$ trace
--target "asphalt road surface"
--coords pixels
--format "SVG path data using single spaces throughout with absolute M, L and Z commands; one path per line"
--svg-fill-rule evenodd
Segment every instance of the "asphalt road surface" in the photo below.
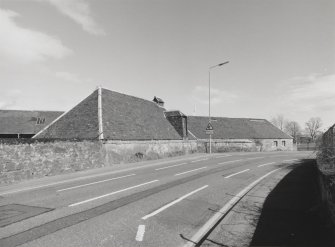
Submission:
M 7 186 L 0 187 L 0 246 L 105 246 L 191 246 L 197 244 L 229 209 L 258 182 L 266 177 L 267 179 L 277 172 L 300 160 L 311 156 L 310 152 L 266 152 L 262 153 L 229 153 L 209 155 L 195 155 L 128 165 L 124 165 L 67 175 L 58 176 Z

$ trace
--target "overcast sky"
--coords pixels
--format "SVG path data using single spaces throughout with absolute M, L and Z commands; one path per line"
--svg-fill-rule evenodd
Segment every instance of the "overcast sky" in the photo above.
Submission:
M 311 117 L 321 117 L 325 128 L 335 123 L 335 0 L 161 0 L 0 0 L 0 109 L 47 110 L 68 110 L 91 93 L 98 85 L 111 90 L 150 100 L 155 96 L 162 98 L 169 110 L 177 109 L 189 115 L 208 115 L 208 67 L 230 60 L 229 64 L 211 70 L 212 100 L 212 115 L 228 117 L 245 117 L 270 119 L 278 114 L 283 114 L 285 118 L 297 121 L 302 125 Z

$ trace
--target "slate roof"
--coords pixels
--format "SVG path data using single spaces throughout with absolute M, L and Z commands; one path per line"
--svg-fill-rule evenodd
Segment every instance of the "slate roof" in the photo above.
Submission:
M 102 113 L 102 123 L 104 139 L 111 140 L 178 140 L 182 139 L 174 128 L 164 116 L 165 109 L 153 102 L 132 96 L 112 91 L 103 88 L 101 93 Z M 98 110 L 98 90 L 95 90 L 93 93 L 64 115 L 40 133 L 33 138 L 49 138 L 72 139 L 97 139 L 99 135 Z
M 35 135 L 33 138 L 44 139 L 96 139 L 98 136 L 98 99 L 98 94 L 96 90 L 77 105 L 63 115 L 53 123 L 48 126 L 43 130 Z
M 102 107 L 103 129 L 104 137 L 105 139 L 120 140 L 178 140 L 182 139 L 181 137 L 165 117 L 164 114 L 165 109 L 159 106 L 154 102 L 128 95 L 119 93 L 105 89 L 102 89 Z
M 238 118 L 234 118 L 212 117 L 211 123 L 214 129 L 214 133 L 212 136 L 213 139 L 292 139 L 292 137 L 283 132 L 268 121 L 264 119 Z M 204 132 L 208 123 L 208 117 L 192 116 L 188 116 L 188 130 L 195 136 L 199 139 L 208 139 L 208 135 Z M 217 121 L 213 121 L 214 118 Z
M 35 134 L 63 113 L 64 112 L 58 111 L 34 111 L 12 110 L 0 110 L 0 134 Z
M 164 114 L 167 118 L 170 117 L 187 117 L 185 114 L 178 110 L 175 110 L 171 111 L 165 111 Z

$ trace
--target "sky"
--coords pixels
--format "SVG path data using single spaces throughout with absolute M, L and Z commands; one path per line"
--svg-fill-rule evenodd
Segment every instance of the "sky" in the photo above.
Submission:
M 188 115 L 208 116 L 208 101 L 209 67 L 228 61 L 225 65 L 211 69 L 211 115 L 221 117 L 264 118 L 269 120 L 281 113 L 288 120 L 297 121 L 302 127 L 310 117 L 321 117 L 324 130 L 335 124 L 335 0 L 102 0 L 0 0 L 0 109 L 39 110 L 69 110 L 94 91 L 97 86 L 149 100 L 156 96 L 164 99 L 167 110 L 179 110 Z

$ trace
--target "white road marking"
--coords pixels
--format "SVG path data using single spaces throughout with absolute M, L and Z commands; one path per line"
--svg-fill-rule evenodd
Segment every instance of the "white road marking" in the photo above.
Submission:
M 261 167 L 269 165 L 276 163 L 277 162 L 269 162 L 271 163 L 267 163 L 259 165 L 256 167 Z
M 225 162 L 218 163 L 219 165 L 231 163 L 236 162 L 250 160 L 257 159 L 261 159 L 266 157 L 255 157 L 253 158 L 241 159 L 229 161 L 225 161 Z
M 178 164 L 165 167 L 161 168 L 154 169 L 157 170 L 162 170 L 167 169 L 173 167 L 175 167 L 187 164 L 188 163 L 180 163 L 182 164 Z
M 144 236 L 145 232 L 145 225 L 140 225 L 139 224 L 138 229 L 136 236 L 136 241 L 143 241 Z
M 276 171 L 277 171 L 283 168 L 278 168 L 266 174 L 250 184 L 242 190 L 235 196 L 217 212 L 198 230 L 184 246 L 185 247 L 189 247 L 193 246 L 200 241 L 211 228 L 231 209 L 240 199 L 242 197 L 247 193 L 258 183 L 263 179 Z
M 99 181 L 86 184 L 75 186 L 63 189 L 57 190 L 57 192 L 60 192 L 73 189 L 79 188 L 87 186 L 96 184 L 105 182 L 119 179 L 127 177 L 137 175 L 135 174 L 131 174 L 127 175 L 119 177 L 103 180 Z
M 161 212 L 177 203 L 190 196 L 196 193 L 197 192 L 202 190 L 208 187 L 208 185 L 206 185 L 193 191 L 173 201 L 169 203 L 155 211 L 141 218 L 144 220 L 145 220 L 151 217 L 156 215 Z
M 255 157 L 251 158 L 247 158 L 243 160 L 248 160 L 259 159 L 266 158 L 264 157 Z
M 289 160 L 285 160 L 282 162 L 289 162 L 294 161 L 298 161 L 300 159 L 291 159 Z
M 235 160 L 222 162 L 218 163 L 219 165 L 231 163 L 242 161 L 244 160 L 240 159 L 239 160 Z
M 178 176 L 181 175 L 195 171 L 202 169 L 208 168 L 206 167 L 202 167 L 200 168 L 195 169 L 180 173 L 174 175 L 174 176 Z
M 233 155 L 223 155 L 215 157 L 216 159 L 225 157 L 229 157 Z
M 223 178 L 229 178 L 236 175 L 249 171 L 251 169 L 247 169 L 242 171 L 241 171 L 230 175 Z
M 160 181 L 158 180 L 153 180 L 151 181 L 134 186 L 130 187 L 120 190 L 116 191 L 106 194 L 96 197 L 79 202 L 69 205 L 69 207 L 71 207 L 83 204 L 89 202 L 106 197 L 112 195 L 122 192 L 139 187 L 156 182 Z
M 22 192 L 41 188 L 48 187 L 55 185 L 67 183 L 80 180 L 85 180 L 85 179 L 97 177 L 104 176 L 111 174 L 113 174 L 135 170 L 143 169 L 163 164 L 174 163 L 178 161 L 179 160 L 173 160 L 171 161 L 164 161 L 143 166 L 133 167 L 119 170 L 115 170 L 98 174 L 89 175 L 70 179 L 65 180 L 57 182 L 45 184 L 37 186 L 33 186 L 22 189 L 15 190 L 11 190 L 4 192 L 0 193 L 0 196 L 10 194 Z M 203 156 L 199 156 L 199 158 L 203 157 L 207 157 L 205 155 Z M 178 159 L 181 160 L 185 160 L 183 159 Z
M 208 160 L 208 158 L 203 159 L 197 160 L 191 161 L 191 163 L 193 163 L 203 161 Z

